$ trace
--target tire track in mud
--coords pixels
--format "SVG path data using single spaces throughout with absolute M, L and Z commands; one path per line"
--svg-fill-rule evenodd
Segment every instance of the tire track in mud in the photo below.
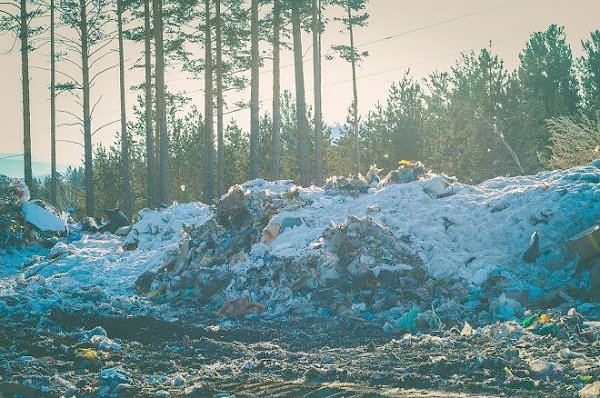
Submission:
M 394 397 L 413 398 L 473 398 L 478 397 L 485 398 L 485 395 L 455 394 L 438 391 L 431 391 L 410 389 L 388 388 L 383 388 L 379 389 L 363 387 L 355 384 L 336 383 L 316 384 L 310 384 L 299 381 L 295 382 L 279 381 L 267 381 L 256 383 L 234 383 L 221 386 L 223 390 L 232 393 L 242 393 L 242 396 L 262 398 L 381 398 L 390 398 Z

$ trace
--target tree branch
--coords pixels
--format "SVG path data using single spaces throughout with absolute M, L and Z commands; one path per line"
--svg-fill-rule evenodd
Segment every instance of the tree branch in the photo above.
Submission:
M 92 116 L 94 113 L 97 106 L 100 102 L 103 96 L 104 95 L 100 95 L 100 96 L 93 106 L 90 112 L 90 116 Z
M 58 142 L 72 143 L 71 144 L 79 145 L 80 147 L 84 148 L 84 145 L 81 143 L 76 141 L 60 139 L 55 140 Z
M 111 125 L 119 122 L 121 120 L 116 120 L 106 123 L 98 128 L 92 132 L 92 136 L 93 136 L 97 133 L 104 128 L 105 128 Z
M 90 85 L 101 75 L 112 69 L 113 69 L 119 66 L 118 64 L 115 64 L 104 69 L 95 74 L 90 80 Z
M 83 123 L 83 119 L 79 116 L 69 111 L 61 110 L 56 110 L 56 112 L 67 114 L 74 117 L 82 123 Z

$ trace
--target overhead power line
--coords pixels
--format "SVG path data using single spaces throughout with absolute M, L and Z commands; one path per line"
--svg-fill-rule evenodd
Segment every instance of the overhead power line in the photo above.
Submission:
M 483 9 L 466 14 L 450 18 L 415 28 L 368 42 L 357 45 L 356 47 L 363 47 L 400 37 L 446 24 L 468 18 L 485 13 L 501 8 L 508 7 L 526 0 L 516 0 L 511 2 Z
M 459 51 L 411 63 L 393 67 L 367 74 L 362 75 L 357 77 L 357 80 L 361 80 L 367 78 L 387 73 L 398 70 L 408 69 L 414 66 L 425 64 L 456 56 L 480 49 L 482 47 L 475 47 L 468 49 Z M 330 87 L 352 82 L 352 78 L 350 78 L 323 85 L 322 88 Z M 226 112 L 224 115 L 235 113 L 244 110 L 249 109 L 249 107 L 242 107 Z M 309 92 L 314 90 L 314 88 L 307 88 L 306 91 Z M 496 43 L 504 43 L 510 40 L 503 40 Z M 272 98 L 264 100 L 267 101 L 273 100 Z

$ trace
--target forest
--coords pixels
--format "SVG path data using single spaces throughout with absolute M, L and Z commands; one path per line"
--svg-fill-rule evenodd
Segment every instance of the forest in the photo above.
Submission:
M 121 207 L 128 215 L 142 208 L 200 199 L 209 204 L 234 184 L 259 177 L 272 180 L 291 179 L 304 186 L 322 184 L 327 176 L 365 173 L 371 163 L 387 170 L 396 168 L 399 160 L 421 161 L 428 167 L 473 184 L 493 177 L 532 174 L 548 168 L 564 168 L 589 162 L 597 156 L 600 85 L 600 31 L 591 32 L 589 38 L 582 41 L 583 55 L 574 59 L 563 26 L 551 25 L 544 31 L 534 32 L 519 54 L 520 66 L 510 71 L 491 47 L 460 54 L 452 69 L 433 72 L 425 79 L 415 79 L 407 69 L 388 90 L 387 100 L 360 116 L 358 112 L 357 70 L 369 53 L 356 46 L 353 32 L 369 23 L 368 4 L 365 0 L 260 1 L 137 1 L 82 0 L 30 1 L 20 0 L 3 5 L 0 27 L 4 33 L 14 36 L 14 52 L 20 47 L 23 102 L 24 176 L 36 195 L 61 208 L 75 207 L 81 215 L 100 215 L 107 208 Z M 348 115 L 344 124 L 328 124 L 323 114 L 321 69 L 331 53 L 347 61 L 354 91 L 348 93 Z M 31 112 L 51 112 L 52 171 L 48 177 L 36 178 L 31 174 Z M 62 174 L 56 171 L 57 128 L 57 114 L 70 117 L 68 124 L 81 126 L 81 140 L 73 143 L 84 147 L 83 167 L 70 168 Z M 28 55 L 50 45 L 48 77 L 52 109 L 30 109 Z M 121 118 L 105 126 L 94 122 L 94 109 L 104 89 L 93 81 L 113 68 L 119 68 Z M 177 70 L 203 82 L 203 109 L 183 92 L 171 92 L 164 78 L 166 69 Z M 281 90 L 281 52 L 294 53 L 295 91 Z M 340 27 L 349 41 L 322 51 L 321 37 Z M 272 74 L 272 101 L 259 104 L 258 89 L 262 73 Z M 115 129 L 115 144 L 106 146 L 93 141 L 99 129 Z M 136 58 L 135 68 L 144 68 L 144 81 L 130 81 L 126 59 Z M 63 100 L 79 111 L 60 110 L 55 101 L 60 93 L 70 94 Z M 232 102 L 230 94 L 251 87 L 251 97 Z M 241 125 L 233 117 L 237 113 L 250 111 L 250 126 Z M 140 43 L 141 53 L 125 54 L 128 41 Z M 132 86 L 138 94 L 135 103 L 127 103 L 125 91 Z M 314 81 L 306 82 L 303 68 L 312 68 Z M 266 43 L 271 51 L 259 53 L 259 43 Z M 313 40 L 303 46 L 302 35 Z M 313 59 L 304 60 L 310 50 Z

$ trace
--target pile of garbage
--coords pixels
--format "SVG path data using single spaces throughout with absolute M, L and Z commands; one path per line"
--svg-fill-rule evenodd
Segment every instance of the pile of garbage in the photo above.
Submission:
M 51 205 L 41 200 L 32 200 L 28 187 L 23 181 L 0 175 L 0 249 L 16 246 L 33 241 L 51 246 L 56 241 L 51 238 L 68 233 L 66 213 L 61 213 Z
M 600 215 L 598 168 L 594 165 L 566 171 L 544 172 L 532 177 L 498 178 L 476 186 L 461 184 L 450 178 L 433 174 L 418 163 L 405 162 L 380 181 L 376 167 L 372 166 L 367 178 L 331 178 L 324 187 L 301 188 L 289 181 L 271 182 L 256 180 L 233 188 L 212 208 L 204 207 L 198 221 L 184 226 L 177 255 L 159 269 L 146 272 L 136 283 L 137 292 L 159 302 L 183 305 L 205 305 L 225 316 L 243 316 L 263 312 L 272 317 L 295 315 L 342 315 L 370 320 L 379 318 L 396 320 L 388 329 L 392 332 L 418 326 L 420 330 L 434 329 L 442 324 L 459 324 L 466 319 L 481 325 L 523 317 L 526 309 L 577 305 L 589 308 L 589 301 L 598 300 L 596 287 L 600 272 L 598 260 L 583 260 L 579 252 L 571 250 L 570 239 L 596 223 Z M 137 237 L 130 235 L 126 240 L 135 246 Z

